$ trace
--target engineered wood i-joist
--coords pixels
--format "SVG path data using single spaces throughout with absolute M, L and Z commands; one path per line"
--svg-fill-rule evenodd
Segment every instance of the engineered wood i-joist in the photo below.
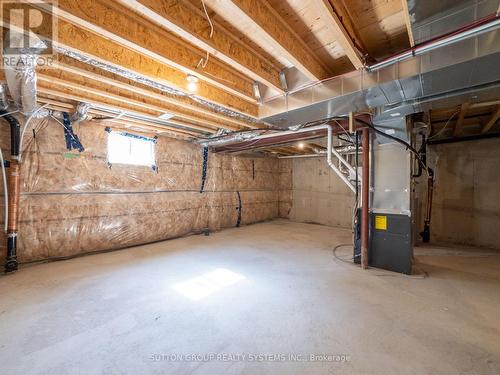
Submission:
M 99 98 L 100 102 L 109 100 L 115 103 L 121 103 L 124 105 L 130 106 L 136 110 L 140 109 L 149 113 L 157 113 L 161 114 L 164 110 L 162 108 L 136 100 L 109 93 L 89 87 L 87 84 L 85 86 L 69 82 L 69 81 L 43 75 L 39 75 L 38 79 L 41 87 L 39 88 L 43 93 L 44 88 L 49 87 L 62 87 L 71 91 L 84 93 L 88 98 Z M 182 119 L 170 119 L 169 123 L 177 124 L 187 128 L 197 129 L 206 132 L 214 132 L 214 129 L 207 125 L 207 126 L 200 125 L 189 122 L 182 121 Z
M 496 110 L 492 115 L 488 121 L 483 127 L 481 131 L 481 134 L 483 134 L 489 131 L 495 124 L 500 118 L 500 106 L 498 106 Z
M 175 97 L 164 93 L 158 90 L 129 80 L 125 78 L 90 65 L 82 63 L 63 55 L 59 55 L 52 65 L 58 69 L 76 75 L 113 86 L 126 91 L 132 91 L 145 97 L 157 100 L 173 106 L 179 110 L 184 110 L 194 116 L 210 118 L 214 121 L 219 121 L 223 123 L 229 123 L 233 125 L 244 127 L 251 127 L 255 124 L 216 112 L 205 108 L 194 102 L 188 98 Z
M 195 123 L 203 124 L 207 128 L 217 129 L 222 128 L 229 130 L 237 130 L 241 127 L 219 121 L 215 121 L 202 117 L 194 116 L 188 113 L 177 110 L 176 107 L 158 100 L 150 98 L 146 100 L 142 94 L 133 90 L 126 90 L 123 88 L 118 88 L 105 82 L 91 79 L 63 71 L 57 71 L 54 69 L 50 69 L 39 72 L 39 76 L 40 80 L 81 90 L 86 89 L 89 93 L 130 103 L 135 103 L 137 107 L 152 108 L 161 112 L 173 115 L 175 118 L 182 119 Z
M 331 74 L 328 68 L 316 57 L 314 53 L 307 45 L 269 4 L 266 0 L 205 0 L 207 5 L 236 28 L 248 26 L 250 32 L 255 31 L 256 35 L 273 48 L 277 52 L 284 57 L 309 79 L 315 81 L 328 78 Z
M 213 35 L 209 36 L 211 29 L 205 14 L 188 2 L 173 0 L 119 0 L 123 3 L 143 16 L 157 23 L 163 27 L 207 51 L 219 59 L 236 68 L 253 79 L 262 83 L 282 93 L 279 80 L 280 67 L 274 62 L 256 52 L 244 44 L 235 36 L 215 21 L 210 19 L 213 26 Z
M 128 8 L 113 1 L 93 0 L 57 0 L 56 15 L 75 25 L 86 29 L 120 44 L 182 71 L 197 76 L 206 81 L 233 94 L 248 100 L 254 100 L 252 85 L 252 80 L 248 78 L 230 66 L 214 59 L 202 69 L 197 69 L 198 64 L 205 55 L 204 51 L 186 42 L 150 21 L 132 13 Z
M 326 24 L 330 31 L 335 37 L 356 69 L 363 67 L 363 60 L 358 51 L 356 44 L 360 45 L 361 44 L 360 40 L 355 38 L 355 30 L 351 22 L 349 17 L 345 11 L 343 6 L 339 1 L 335 0 L 331 4 L 329 0 L 314 0 L 315 5 L 318 9 L 320 14 L 325 18 Z
M 142 54 L 124 47 L 103 37 L 69 23 L 62 19 L 58 19 L 57 40 L 54 44 L 58 47 L 62 47 L 103 64 L 118 68 L 184 92 L 188 95 L 186 77 L 185 73 Z M 253 117 L 258 116 L 258 105 L 254 102 L 248 101 L 203 81 L 200 80 L 196 96 L 223 107 Z M 42 37 L 51 38 L 50 31 L 41 27 L 38 31 Z M 12 27 L 3 18 L 2 27 Z

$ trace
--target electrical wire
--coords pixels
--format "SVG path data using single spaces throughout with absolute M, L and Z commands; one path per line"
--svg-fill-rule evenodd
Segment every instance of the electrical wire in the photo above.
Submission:
M 349 138 L 351 143 L 354 143 L 351 136 L 347 130 L 334 118 L 332 118 L 332 122 L 333 120 L 344 132 Z
M 390 271 L 382 273 L 371 273 L 375 276 L 380 277 L 393 277 L 411 279 L 425 279 L 429 277 L 429 274 L 425 271 L 419 268 L 414 267 L 422 274 L 416 275 L 409 275 L 398 273 L 390 272 Z M 354 260 L 362 255 L 360 254 L 353 257 L 345 258 L 338 256 L 337 252 L 339 248 L 350 246 L 348 247 L 353 247 L 353 244 L 339 244 L 333 248 L 333 254 L 334 258 L 342 262 L 354 265 Z M 378 269 L 377 272 L 381 272 Z
M 3 152 L 1 148 L 0 149 L 0 160 L 2 169 L 2 173 L 4 189 L 4 194 L 5 204 L 4 209 L 5 213 L 5 217 L 4 230 L 6 234 L 8 230 L 8 193 L 7 180 L 5 168 L 5 164 L 3 156 Z
M 31 122 L 35 115 L 39 113 L 42 109 L 48 106 L 49 104 L 47 103 L 36 109 L 29 117 L 22 131 L 20 139 L 19 152 L 19 163 L 21 163 L 22 159 L 22 149 L 24 136 L 26 131 L 29 127 Z
M 214 32 L 214 26 L 210 17 L 204 0 L 201 0 L 201 1 L 205 14 L 210 26 L 210 31 L 209 38 L 212 39 Z M 210 54 L 207 50 L 206 54 L 206 58 L 204 58 L 200 59 L 199 64 L 198 62 L 197 68 L 200 68 L 205 69 L 208 64 L 210 55 Z
M 445 125 L 439 132 L 432 136 L 427 139 L 428 142 L 429 140 L 437 137 L 443 133 L 446 129 L 450 122 L 453 118 L 455 116 L 459 113 L 461 112 L 459 111 L 457 111 L 452 114 L 452 115 L 448 120 Z
M 10 112 L 0 115 L 0 118 L 13 114 L 20 112 L 17 110 L 15 111 Z
M 413 153 L 419 162 L 423 167 L 428 177 L 430 178 L 430 169 L 422 159 L 420 154 L 415 148 L 405 141 L 399 138 L 386 133 L 378 129 L 371 124 L 363 120 L 359 119 L 356 120 L 358 121 L 369 128 L 376 133 L 380 135 L 395 141 L 403 145 L 410 151 Z
M 333 255 L 336 259 L 345 263 L 350 263 L 352 264 L 354 259 L 360 257 L 360 255 L 358 255 L 354 257 L 346 258 L 342 258 L 337 255 L 337 250 L 343 247 L 352 246 L 354 245 L 352 244 L 340 244 L 336 246 L 332 249 Z
M 49 116 L 52 118 L 64 128 L 73 139 L 73 140 L 77 141 L 76 139 L 66 126 L 58 119 L 55 116 L 51 115 Z

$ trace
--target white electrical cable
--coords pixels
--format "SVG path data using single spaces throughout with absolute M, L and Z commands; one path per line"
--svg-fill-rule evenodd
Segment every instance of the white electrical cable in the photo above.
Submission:
M 428 140 L 435 138 L 442 134 L 444 132 L 451 121 L 460 111 L 455 111 L 448 120 L 445 125 L 439 132 L 432 136 L 427 139 Z
M 21 163 L 22 157 L 22 153 L 23 141 L 25 133 L 29 126 L 32 120 L 37 113 L 41 110 L 49 105 L 48 103 L 47 103 L 36 109 L 29 117 L 22 131 L 20 139 L 19 152 L 19 163 Z
M 5 166 L 2 149 L 0 147 L 0 160 L 2 168 L 2 172 L 4 189 L 5 207 L 4 206 L 5 216 L 4 230 L 6 234 L 8 230 L 8 196 L 7 179 L 5 170 Z
M 20 112 L 17 110 L 15 111 L 14 111 L 0 115 L 0 118 L 13 114 Z
M 210 33 L 209 38 L 212 39 L 214 32 L 214 26 L 210 17 L 207 10 L 206 5 L 204 0 L 201 0 L 204 11 L 207 19 L 210 25 L 211 30 Z M 204 69 L 205 69 L 209 61 L 210 54 L 207 50 L 206 54 L 206 58 L 204 58 L 200 59 L 199 64 L 198 62 L 197 68 L 200 68 L 200 66 Z

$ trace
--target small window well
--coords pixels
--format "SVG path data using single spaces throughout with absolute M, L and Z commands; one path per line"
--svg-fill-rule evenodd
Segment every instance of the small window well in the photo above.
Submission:
M 120 132 L 112 131 L 107 128 L 108 134 L 108 148 L 107 157 L 109 165 L 118 164 L 122 164 L 140 166 L 147 166 L 156 169 L 155 150 L 156 138 L 150 138 L 136 135 L 124 132 Z

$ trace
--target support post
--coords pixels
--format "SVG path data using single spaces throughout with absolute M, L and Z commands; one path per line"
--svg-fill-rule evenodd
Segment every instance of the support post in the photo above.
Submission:
M 370 132 L 369 128 L 363 128 L 362 133 L 362 142 L 363 162 L 362 169 L 363 167 L 362 180 L 362 200 L 361 235 L 361 264 L 363 269 L 367 269 L 368 267 L 369 234 L 369 216 L 370 170 Z

